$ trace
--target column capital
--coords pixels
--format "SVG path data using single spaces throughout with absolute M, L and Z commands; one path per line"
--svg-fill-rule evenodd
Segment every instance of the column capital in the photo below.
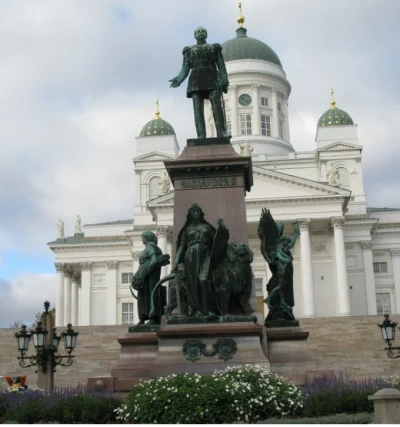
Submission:
M 64 272 L 65 276 L 71 279 L 73 279 L 74 270 L 73 269 L 71 265 L 66 264 L 64 270 Z
M 81 265 L 82 270 L 91 270 L 92 264 L 92 262 L 90 261 L 85 261 L 87 262 L 82 262 Z
M 228 91 L 228 93 L 232 91 L 232 92 L 236 92 L 237 90 L 237 85 L 230 85 Z
M 254 91 L 258 91 L 260 87 L 260 84 L 252 84 L 252 86 L 251 86 L 253 90 Z
M 373 245 L 372 242 L 373 241 L 368 240 L 370 241 L 360 241 L 359 243 L 362 249 L 365 250 L 371 250 Z
M 301 218 L 303 219 L 298 219 L 297 221 L 299 225 L 299 228 L 301 232 L 309 231 L 310 229 L 311 224 L 311 220 L 309 219 Z
M 113 261 L 108 261 L 107 264 L 107 268 L 108 270 L 112 270 L 117 269 L 118 263 L 119 262 L 115 261 L 111 260 Z
M 169 226 L 157 226 L 156 229 L 156 233 L 157 237 L 167 237 L 168 233 Z
M 322 159 L 321 161 L 320 159 L 320 164 L 322 165 L 326 165 L 327 161 L 326 159 Z
M 392 257 L 392 258 L 396 258 L 400 257 L 400 248 L 393 248 L 395 249 L 390 249 L 390 253 Z
M 167 242 L 172 243 L 173 235 L 173 233 L 172 229 L 169 228 L 167 234 Z
M 77 283 L 80 288 L 81 284 L 81 272 L 74 272 L 73 275 L 73 281 Z
M 138 261 L 140 256 L 140 252 L 130 251 L 131 253 L 131 255 L 134 261 Z
M 344 227 L 345 219 L 344 217 L 335 217 L 331 219 L 331 224 L 334 230 L 337 229 L 341 229 Z
M 65 263 L 59 262 L 55 262 L 54 265 L 57 273 L 64 272 L 65 267 Z

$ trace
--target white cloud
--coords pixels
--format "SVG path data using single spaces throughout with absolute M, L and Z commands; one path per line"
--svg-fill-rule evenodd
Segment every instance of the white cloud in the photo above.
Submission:
M 52 308 L 55 304 L 56 274 L 19 274 L 10 281 L 6 281 L 0 278 L 0 327 L 8 327 L 13 321 L 20 320 L 24 322 L 31 323 L 35 320 L 35 314 L 44 310 L 43 304 L 46 300 L 50 301 Z
M 181 147 L 195 132 L 190 101 L 185 96 L 185 84 L 178 89 L 170 90 L 168 82 L 180 69 L 182 48 L 193 42 L 193 29 L 202 24 L 209 30 L 209 42 L 223 41 L 235 36 L 237 5 L 236 0 L 226 0 L 194 2 L 148 0 L 144 2 L 124 0 L 84 1 L 74 0 L 51 2 L 43 0 L 27 1 L 9 0 L 0 2 L 0 52 L 2 64 L 0 71 L 0 251 L 13 249 L 34 252 L 50 253 L 45 244 L 56 237 L 58 217 L 64 218 L 67 234 L 72 232 L 76 214 L 80 214 L 84 223 L 129 218 L 133 209 L 133 169 L 131 159 L 136 137 L 145 123 L 153 117 L 155 99 L 160 97 L 161 115 L 175 127 Z M 371 205 L 400 205 L 396 134 L 399 114 L 399 91 L 397 81 L 399 61 L 396 55 L 399 36 L 397 17 L 400 13 L 399 1 L 360 0 L 331 2 L 300 0 L 282 0 L 270 2 L 243 1 L 243 9 L 248 35 L 265 41 L 278 53 L 292 87 L 289 110 L 292 145 L 298 150 L 314 150 L 315 127 L 319 117 L 329 106 L 329 89 L 336 88 L 337 106 L 349 112 L 359 126 L 359 133 L 364 146 L 363 161 L 367 195 Z M 386 187 L 386 191 L 377 191 L 377 184 Z

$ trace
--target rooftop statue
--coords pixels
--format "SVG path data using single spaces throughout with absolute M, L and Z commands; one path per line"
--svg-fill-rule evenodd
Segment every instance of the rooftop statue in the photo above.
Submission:
M 294 246 L 297 239 L 300 234 L 298 224 L 294 223 L 294 233 L 292 237 L 287 236 L 283 236 L 284 227 L 283 223 L 276 223 L 269 210 L 263 208 L 258 228 L 258 232 L 261 242 L 261 251 L 264 258 L 267 262 L 272 274 L 272 276 L 267 285 L 268 296 L 264 301 L 269 308 L 269 312 L 266 321 L 267 326 L 277 327 L 282 326 L 299 326 L 293 314 L 294 299 L 293 284 L 293 257 L 290 251 Z
M 209 99 L 211 103 L 218 138 L 227 136 L 226 125 L 226 120 L 223 107 L 223 97 L 222 93 L 227 93 L 229 84 L 228 77 L 222 53 L 222 49 L 221 45 L 216 43 L 211 45 L 206 43 L 207 35 L 207 31 L 202 27 L 198 27 L 194 32 L 194 36 L 197 41 L 197 45 L 188 46 L 183 49 L 183 63 L 182 68 L 178 75 L 170 80 L 172 88 L 178 87 L 187 77 L 190 73 L 187 91 L 187 97 L 193 99 L 193 104 L 196 129 L 198 138 L 206 138 L 206 132 L 204 112 L 204 100 Z

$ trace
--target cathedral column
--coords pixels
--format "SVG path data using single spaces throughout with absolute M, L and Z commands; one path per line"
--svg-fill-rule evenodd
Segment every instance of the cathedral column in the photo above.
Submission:
M 56 314 L 55 325 L 59 327 L 64 326 L 64 273 L 65 263 L 54 263 L 56 270 L 57 274 L 56 295 L 56 302 L 55 306 L 56 310 Z
M 91 272 L 92 262 L 88 261 L 90 262 L 85 262 L 81 263 L 82 272 L 81 275 L 81 289 L 80 293 L 81 299 L 80 308 L 81 306 L 80 317 L 80 326 L 90 326 L 91 320 L 90 322 L 91 316 Z
M 362 249 L 363 255 L 364 267 L 367 298 L 368 315 L 377 315 L 376 298 L 375 281 L 373 268 L 372 245 L 372 241 L 361 241 L 360 244 Z
M 397 249 L 391 249 L 390 251 L 392 259 L 393 275 L 394 279 L 395 295 L 395 299 L 396 309 L 393 308 L 393 313 L 400 314 L 400 248 L 395 248 Z
M 288 114 L 288 98 L 286 98 L 285 95 L 282 103 L 284 116 L 283 133 L 283 139 L 286 141 L 290 141 L 290 132 Z
M 344 217 L 332 218 L 331 222 L 334 232 L 335 257 L 336 265 L 336 274 L 337 288 L 338 302 L 339 316 L 350 316 L 350 299 L 346 265 L 346 260 L 343 228 L 345 220 Z
M 158 240 L 158 245 L 164 255 L 167 253 L 167 242 L 168 226 L 157 226 L 156 228 L 156 232 Z M 161 269 L 161 277 L 167 275 L 167 268 L 168 267 L 164 266 Z
M 79 306 L 78 293 L 79 295 L 78 289 L 80 281 L 81 276 L 80 272 L 74 272 L 72 278 L 72 285 L 71 306 L 71 322 L 73 326 L 78 326 L 78 304 Z
M 300 241 L 301 255 L 300 259 L 301 267 L 302 287 L 303 293 L 303 317 L 307 318 L 311 317 L 315 317 L 314 290 L 313 281 L 312 260 L 310 238 L 310 219 L 304 219 L 299 221 L 300 234 Z
M 256 84 L 252 84 L 253 94 L 253 104 L 254 108 L 253 113 L 254 111 L 253 118 L 253 135 L 261 135 L 261 123 L 260 110 L 260 106 L 259 89 L 260 85 Z
M 234 137 L 238 135 L 238 112 L 237 89 L 237 85 L 233 85 L 229 87 L 230 98 L 231 118 L 230 116 L 231 122 L 231 136 Z
M 267 262 L 266 269 L 266 282 L 263 286 L 263 298 L 264 300 L 267 298 L 268 294 L 267 287 L 268 283 L 272 276 L 272 273 L 269 267 L 269 266 Z M 268 305 L 264 303 L 264 316 L 265 318 L 268 316 L 269 310 Z
M 114 261 L 108 261 L 107 264 L 106 280 L 107 288 L 107 325 L 117 325 L 117 272 L 118 262 Z
M 64 321 L 65 325 L 67 325 L 72 322 L 71 321 L 71 306 L 72 288 L 72 284 L 71 286 L 73 272 L 72 268 L 69 266 L 67 266 L 65 271 L 64 280 Z
M 271 97 L 273 113 L 272 117 L 271 130 L 271 136 L 274 137 L 279 138 L 279 114 L 278 109 L 277 92 L 277 88 L 273 86 L 272 91 L 272 97 Z
M 139 259 L 140 253 L 138 252 L 131 251 L 132 259 L 133 263 L 132 265 L 133 271 L 133 275 L 135 274 L 139 267 Z M 134 316 L 133 323 L 136 324 L 139 322 L 138 308 L 137 299 L 133 297 L 134 309 Z M 137 291 L 133 291 L 135 295 L 137 295 Z

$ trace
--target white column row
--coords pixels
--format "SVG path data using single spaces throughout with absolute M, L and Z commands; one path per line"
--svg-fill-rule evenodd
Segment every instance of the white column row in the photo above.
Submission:
M 80 272 L 74 272 L 71 267 L 64 263 L 55 263 L 55 266 L 57 274 L 56 295 L 56 314 L 55 325 L 59 327 L 66 326 L 69 322 L 76 326 L 78 325 L 78 299 L 79 292 L 78 288 L 80 281 Z
M 106 280 L 107 286 L 107 325 L 115 325 L 118 323 L 117 318 L 117 282 L 118 284 L 117 272 L 118 262 L 114 261 L 108 261 L 107 264 Z
M 373 268 L 372 241 L 361 241 L 360 243 L 363 253 L 364 269 L 366 285 L 367 297 L 367 305 L 368 315 L 377 315 L 376 299 L 376 295 L 375 280 Z
M 139 265 L 139 259 L 140 253 L 131 251 L 132 259 L 132 269 L 134 275 L 138 269 Z M 133 318 L 133 323 L 136 324 L 139 322 L 138 307 L 137 300 L 135 297 L 133 300 L 134 313 Z M 135 295 L 137 295 L 137 291 L 133 291 Z
M 346 260 L 343 228 L 345 220 L 344 217 L 335 217 L 337 218 L 332 218 L 331 223 L 334 233 L 335 260 L 336 266 L 336 281 L 338 301 L 338 312 L 339 316 L 350 316 L 350 301 L 349 288 L 347 274 Z

